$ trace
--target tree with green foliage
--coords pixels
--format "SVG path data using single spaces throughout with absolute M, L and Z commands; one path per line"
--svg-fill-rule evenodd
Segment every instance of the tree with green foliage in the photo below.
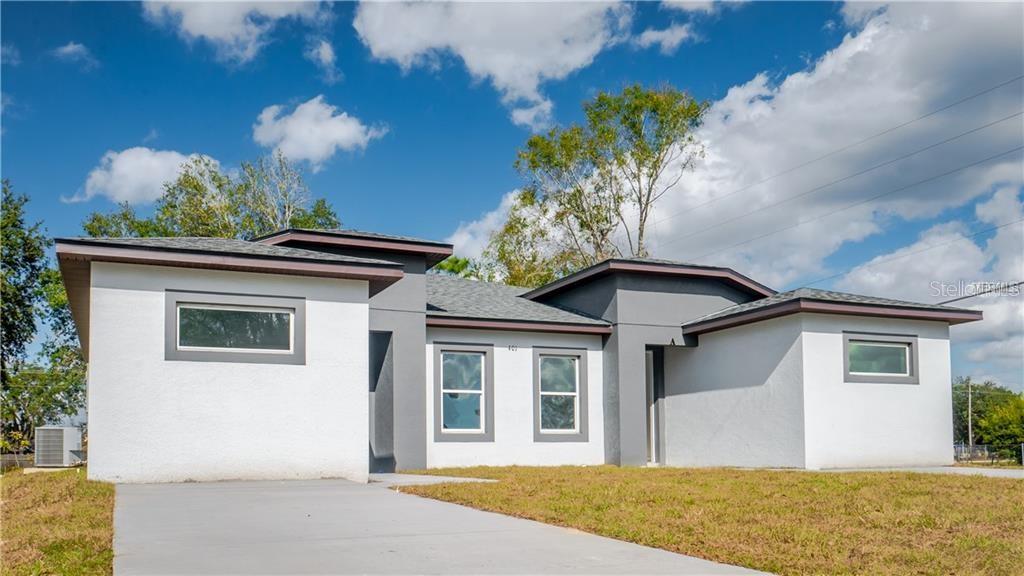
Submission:
M 0 232 L 0 252 L 2 256 L 2 280 L 0 284 L 0 304 L 2 311 L 0 322 L 0 379 L 5 387 L 19 363 L 23 362 L 26 348 L 37 332 L 36 307 L 42 297 L 40 282 L 47 265 L 46 250 L 50 243 L 43 232 L 41 223 L 27 224 L 25 210 L 28 200 L 27 196 L 15 194 L 8 179 L 2 181 L 2 228 Z
M 971 440 L 968 435 L 968 404 L 971 404 L 971 418 L 974 425 L 974 444 L 980 443 L 978 437 L 977 423 L 996 406 L 1006 401 L 1014 396 L 1014 392 L 991 381 L 986 381 L 981 383 L 973 382 L 970 377 L 959 376 L 955 380 L 952 388 L 953 402 L 953 415 L 954 437 L 955 442 L 966 444 L 972 444 Z M 970 387 L 970 402 L 967 400 Z
M 13 194 L 9 181 L 3 182 L 3 363 L 1 416 L 3 421 L 2 443 L 5 450 L 19 451 L 31 446 L 35 427 L 78 412 L 84 404 L 85 388 L 85 364 L 77 345 L 59 272 L 49 267 L 45 251 L 50 243 L 43 232 L 41 223 L 26 225 L 24 214 L 27 197 Z M 49 326 L 51 332 L 43 346 L 39 362 L 26 359 L 26 347 L 36 337 L 39 318 Z
M 649 257 L 648 230 L 654 207 L 663 196 L 678 185 L 682 177 L 705 151 L 696 134 L 709 106 L 672 87 L 650 89 L 634 84 L 615 94 L 603 92 L 583 105 L 585 122 L 530 137 L 517 156 L 515 165 L 528 182 L 516 199 L 503 226 L 492 235 L 485 258 L 502 278 L 511 277 L 523 258 L 539 268 L 519 277 L 528 285 L 614 257 Z
M 990 408 L 978 421 L 975 427 L 976 433 L 980 443 L 988 445 L 998 458 L 1014 459 L 1019 463 L 1024 463 L 1024 411 L 1024 393 L 1011 395 Z
M 435 265 L 431 270 L 432 273 L 442 274 L 461 277 L 471 277 L 473 262 L 470 258 L 461 257 L 453 255 Z
M 234 177 L 222 171 L 217 161 L 204 157 L 194 157 L 184 165 L 178 177 L 165 185 L 163 195 L 157 200 L 153 215 L 147 218 L 140 217 L 130 205 L 124 204 L 111 213 L 94 213 L 82 224 L 87 235 L 95 237 L 112 236 L 139 237 L 162 236 L 196 236 L 250 239 L 288 227 L 326 229 L 340 227 L 340 222 L 334 210 L 326 200 L 321 198 L 310 204 L 310 194 L 300 171 L 281 154 L 277 153 L 270 157 L 243 163 L 239 175 Z

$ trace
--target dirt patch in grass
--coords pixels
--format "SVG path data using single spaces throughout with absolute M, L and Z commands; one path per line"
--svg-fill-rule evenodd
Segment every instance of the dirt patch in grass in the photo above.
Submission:
M 402 487 L 401 491 L 580 530 L 712 560 L 783 574 L 959 574 L 1024 575 L 1024 482 L 1013 479 L 892 472 L 830 473 L 720 469 L 644 469 L 603 466 L 543 468 L 529 467 L 442 469 L 422 473 L 500 480 L 496 483 L 468 483 Z
M 85 469 L 72 469 L 58 472 L 25 474 L 18 470 L 3 474 L 0 504 L 0 571 L 10 576 L 34 574 L 90 575 L 112 574 L 113 550 L 112 552 L 114 485 L 86 480 Z

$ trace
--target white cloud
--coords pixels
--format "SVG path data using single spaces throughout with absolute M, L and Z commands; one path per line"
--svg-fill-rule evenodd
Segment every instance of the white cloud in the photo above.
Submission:
M 82 68 L 87 70 L 97 67 L 99 63 L 87 46 L 70 40 L 67 44 L 57 47 L 51 51 L 54 57 L 63 61 L 80 64 Z
M 673 24 L 667 28 L 659 30 L 657 29 L 648 29 L 644 31 L 637 37 L 633 39 L 633 43 L 640 48 L 648 48 L 657 45 L 662 53 L 667 55 L 675 52 L 682 43 L 687 40 L 693 40 L 695 36 L 689 24 Z
M 446 242 L 453 244 L 455 253 L 461 257 L 479 258 L 488 244 L 491 234 L 502 225 L 520 190 L 513 190 L 505 194 L 497 208 L 486 213 L 476 220 L 469 222 L 461 222 L 455 232 L 447 238 Z
M 716 7 L 719 3 L 709 0 L 662 0 L 662 6 L 672 9 L 687 12 L 694 12 L 711 13 L 715 11 Z
M 386 135 L 387 129 L 381 126 L 367 126 L 359 119 L 325 102 L 324 97 L 320 95 L 299 105 L 289 114 L 282 114 L 284 107 L 280 105 L 269 106 L 262 111 L 253 127 L 253 138 L 259 145 L 275 148 L 292 160 L 309 162 L 314 171 L 318 171 L 324 163 L 338 151 L 351 151 L 365 149 L 371 141 Z
M 233 1 L 211 2 L 176 2 L 148 1 L 143 4 L 145 17 L 156 24 L 174 28 L 184 40 L 191 42 L 201 39 L 211 44 L 221 60 L 242 63 L 252 60 L 268 41 L 268 35 L 280 20 L 293 19 L 309 24 L 321 24 L 330 19 L 330 11 L 318 2 L 285 1 L 279 2 L 253 2 Z
M 176 179 L 182 167 L 191 157 L 175 151 L 164 151 L 143 147 L 134 147 L 119 151 L 108 151 L 101 159 L 99 165 L 91 170 L 86 180 L 84 190 L 73 197 L 64 200 L 70 202 L 87 201 L 97 196 L 104 196 L 115 202 L 126 202 L 136 204 L 151 202 L 162 196 L 164 184 Z
M 330 42 L 324 39 L 316 39 L 310 45 L 305 54 L 306 58 L 316 64 L 321 71 L 323 80 L 326 84 L 334 84 L 338 82 L 342 79 L 342 75 L 336 64 L 336 55 L 333 47 Z
M 512 109 L 511 118 L 518 124 L 538 129 L 550 124 L 552 103 L 539 89 L 544 82 L 561 79 L 590 64 L 601 51 L 624 40 L 632 17 L 632 8 L 625 4 L 589 2 L 566 3 L 361 3 L 357 10 L 353 26 L 375 59 L 395 61 L 405 72 L 417 66 L 438 67 L 443 56 L 450 54 L 460 59 L 474 78 L 489 81 L 501 95 L 502 102 Z
M 894 5 L 879 13 L 877 7 L 847 6 L 848 24 L 864 22 L 809 68 L 772 82 L 766 72 L 733 87 L 712 106 L 699 135 L 707 144 L 707 155 L 656 207 L 649 230 L 655 256 L 732 266 L 772 286 L 783 287 L 835 273 L 824 262 L 839 248 L 885 230 L 903 220 L 927 220 L 991 191 L 998 184 L 1021 184 L 1021 155 L 1009 155 L 901 192 L 870 198 L 1019 146 L 1024 138 L 1024 126 L 1017 117 L 894 164 L 829 186 L 824 185 L 1019 111 L 1024 94 L 1024 82 L 1015 82 L 945 111 L 762 183 L 771 176 L 1017 76 L 1024 67 L 1024 44 L 1017 24 L 1023 16 L 1021 4 L 904 4 Z M 776 207 L 771 206 L 817 188 L 821 189 Z M 761 236 L 765 237 L 733 248 L 729 246 Z
M 861 6 L 849 7 L 848 24 L 863 20 L 863 25 L 809 67 L 773 83 L 766 72 L 732 88 L 713 105 L 699 134 L 707 144 L 707 157 L 656 207 L 653 243 L 656 256 L 733 266 L 778 288 L 828 275 L 825 259 L 845 244 L 857 242 L 902 220 L 926 220 L 990 191 L 996 183 L 1021 183 L 1020 155 L 1011 155 L 896 193 L 870 198 L 1019 146 L 1023 136 L 1019 116 L 880 169 L 826 186 L 830 183 L 1014 113 L 1024 93 L 1021 82 L 1010 84 L 983 96 L 764 182 L 767 178 L 1014 77 L 1024 65 L 1022 38 L 1015 24 L 1023 14 L 1021 5 L 929 4 L 908 3 L 867 11 Z M 731 248 L 733 244 L 763 236 L 758 240 Z
M 21 57 L 20 52 L 16 46 L 9 44 L 2 44 L 0 47 L 0 63 L 11 66 L 18 66 L 21 62 Z

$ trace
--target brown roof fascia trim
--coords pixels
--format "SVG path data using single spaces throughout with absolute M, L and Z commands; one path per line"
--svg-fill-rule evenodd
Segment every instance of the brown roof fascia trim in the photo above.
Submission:
M 603 273 L 619 271 L 645 273 L 663 275 L 679 275 L 711 278 L 733 282 L 756 294 L 766 297 L 777 293 L 773 290 L 730 269 L 724 268 L 708 268 L 669 264 L 657 264 L 609 260 L 533 290 L 522 296 L 532 300 L 562 290 L 572 285 Z
M 346 236 L 338 234 L 297 231 L 286 231 L 276 235 L 257 239 L 256 242 L 271 245 L 276 245 L 291 241 L 302 242 L 379 250 L 431 255 L 448 257 L 453 254 L 453 247 L 449 245 L 429 244 L 391 240 Z
M 119 247 L 69 242 L 58 240 L 56 250 L 59 258 L 196 268 L 204 268 L 266 273 L 367 280 L 396 281 L 402 278 L 404 274 L 400 268 L 392 267 L 363 266 L 355 264 L 336 263 L 213 254 L 131 247 Z
M 802 312 L 862 316 L 939 321 L 945 321 L 952 325 L 980 320 L 984 315 L 979 311 L 940 310 L 893 307 L 867 304 L 827 302 L 799 299 L 731 316 L 682 327 L 683 334 L 698 334 L 716 331 L 768 319 Z
M 491 320 L 434 316 L 427 315 L 425 324 L 430 327 L 460 328 L 471 329 L 567 333 L 596 334 L 606 335 L 611 334 L 612 330 L 611 326 L 588 325 L 508 320 Z

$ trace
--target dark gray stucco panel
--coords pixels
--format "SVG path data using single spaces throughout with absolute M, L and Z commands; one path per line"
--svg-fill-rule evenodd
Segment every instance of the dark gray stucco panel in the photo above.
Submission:
M 876 333 L 843 332 L 843 360 L 844 382 L 853 383 L 902 384 L 919 384 L 918 345 L 918 339 L 916 335 L 904 335 Z M 905 344 L 909 345 L 909 364 L 908 369 L 909 375 L 904 376 L 854 374 L 850 373 L 849 360 L 849 348 L 851 340 L 856 341 L 869 341 Z
M 306 327 L 305 316 L 306 302 L 304 298 L 294 297 L 237 294 L 231 293 L 201 292 L 165 290 L 165 360 L 176 361 L 304 365 L 306 360 Z M 177 312 L 179 304 L 206 304 L 280 308 L 293 310 L 292 343 L 292 352 L 279 353 L 185 350 L 178 349 L 178 319 Z
M 589 437 L 588 381 L 587 350 L 583 349 L 555 348 L 538 348 L 533 348 L 533 397 L 534 442 L 587 442 Z M 540 356 L 568 356 L 575 357 L 577 361 L 578 380 L 577 401 L 579 407 L 577 416 L 578 430 L 574 433 L 565 433 L 543 432 L 541 428 L 540 399 Z
M 493 344 L 478 344 L 444 343 L 434 342 L 434 395 L 433 402 L 434 442 L 493 442 L 495 426 L 494 415 L 494 363 Z M 484 357 L 484 381 L 483 385 L 484 395 L 484 431 L 479 433 L 471 432 L 447 432 L 443 431 L 441 390 L 442 382 L 442 352 L 469 352 L 482 353 Z

